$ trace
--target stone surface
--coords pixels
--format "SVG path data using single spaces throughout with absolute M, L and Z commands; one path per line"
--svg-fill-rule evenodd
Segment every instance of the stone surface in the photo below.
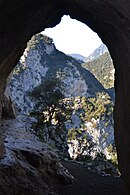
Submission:
M 85 125 L 86 128 L 82 129 L 81 127 L 80 129 L 82 133 L 79 137 L 79 139 L 77 135 L 77 139 L 75 139 L 68 141 L 69 151 L 70 156 L 75 159 L 81 156 L 91 156 L 93 160 L 94 159 L 97 158 L 98 155 L 104 155 L 105 158 L 109 160 L 112 158 L 111 154 L 109 151 L 109 147 L 110 145 L 114 145 L 114 134 L 113 123 L 111 120 L 107 120 L 108 124 L 107 128 L 105 125 L 106 121 L 99 120 L 95 120 L 95 123 L 96 127 L 94 127 L 94 125 L 93 121 L 90 122 L 86 122 Z M 86 134 L 87 139 L 84 139 L 84 138 Z M 73 123 L 71 125 L 70 123 L 72 129 L 73 127 Z M 84 125 L 83 123 L 80 124 Z M 77 131 L 77 129 L 74 130 Z
M 59 162 L 57 157 L 48 147 L 48 146 L 40 142 L 23 139 L 11 139 L 6 138 L 5 141 L 6 152 L 4 158 L 1 160 L 0 165 L 0 171 L 1 179 L 0 184 L 1 190 L 0 194 L 6 195 L 17 194 L 25 194 L 29 193 L 34 194 L 55 194 L 54 192 L 53 185 L 57 182 L 63 183 L 64 185 L 67 184 L 71 184 L 73 181 L 73 177 L 67 171 Z
M 37 34 L 31 38 L 27 45 L 25 51 L 18 64 L 10 76 L 10 82 L 8 88 L 7 88 L 11 95 L 11 99 L 12 99 L 18 114 L 24 114 L 26 115 L 31 112 L 38 111 L 39 108 L 34 105 L 38 102 L 30 97 L 30 92 L 35 91 L 37 86 L 41 86 L 47 82 L 51 80 L 54 82 L 58 79 L 58 87 L 60 91 L 64 97 L 62 104 L 66 102 L 66 111 L 70 104 L 72 110 L 69 119 L 65 123 L 65 128 L 61 127 L 60 123 L 57 119 L 57 125 L 54 117 L 50 127 L 41 126 L 41 128 L 35 127 L 36 132 L 40 132 L 40 134 L 44 140 L 46 142 L 54 148 L 58 150 L 60 154 L 68 156 L 68 145 L 69 147 L 69 152 L 71 157 L 76 158 L 85 150 L 84 155 L 89 155 L 95 158 L 101 153 L 105 154 L 106 158 L 111 158 L 107 151 L 108 146 L 114 143 L 114 133 L 112 115 L 111 115 L 103 121 L 99 116 L 98 120 L 94 119 L 95 121 L 93 126 L 93 121 L 88 122 L 88 121 L 83 122 L 81 115 L 86 112 L 84 107 L 83 109 L 83 103 L 80 97 L 96 97 L 96 93 L 107 92 L 94 76 L 87 70 L 83 68 L 80 63 L 76 60 L 61 52 L 56 49 L 55 44 L 52 39 L 46 36 L 41 34 Z M 76 140 L 69 139 L 69 143 L 67 146 L 68 140 L 68 133 L 71 129 L 75 129 L 75 132 L 81 131 L 80 136 L 76 136 Z M 98 55 L 92 54 L 93 58 L 97 57 L 101 54 L 106 51 L 106 46 L 101 46 L 94 52 Z M 88 149 L 87 145 L 87 141 L 81 141 L 80 138 L 84 139 L 85 135 L 89 138 L 89 143 L 94 146 Z M 43 92 L 45 93 L 49 92 L 49 89 Z M 105 123 L 109 123 L 106 128 Z M 90 152 L 91 149 L 94 152 Z M 107 102 L 107 96 L 106 99 Z
M 13 73 L 11 73 L 12 77 L 8 88 L 10 92 L 11 97 L 18 113 L 26 114 L 33 110 L 35 104 L 32 100 L 30 94 L 36 87 L 47 82 L 51 80 L 58 80 L 59 84 L 58 86 L 61 92 L 66 98 L 71 97 L 82 96 L 91 97 L 95 96 L 99 92 L 106 92 L 103 86 L 98 81 L 88 70 L 84 69 L 78 61 L 66 55 L 62 52 L 58 51 L 55 46 L 52 39 L 46 36 L 41 34 L 36 34 L 38 35 L 33 36 L 31 40 L 28 42 L 27 47 L 17 66 Z
M 2 104 L 2 118 L 15 118 L 15 110 L 14 105 L 10 96 L 11 95 L 5 94 L 4 95 L 4 96 Z
M 130 194 L 130 190 L 128 186 L 130 186 L 130 170 L 129 166 L 130 158 L 130 93 L 129 89 L 130 87 L 130 78 L 129 74 L 130 66 L 130 0 L 124 0 L 76 0 L 75 1 L 69 0 L 63 0 L 62 2 L 58 0 L 54 1 L 52 0 L 46 1 L 38 0 L 40 1 L 32 0 L 27 1 L 19 0 L 21 1 L 11 0 L 12 1 L 4 0 L 0 0 L 0 22 L 1 26 L 0 33 L 0 92 L 0 102 L 2 99 L 3 93 L 7 77 L 10 73 L 17 62 L 26 46 L 26 42 L 30 39 L 32 35 L 43 30 L 44 28 L 49 27 L 55 26 L 60 21 L 62 14 L 70 14 L 70 16 L 83 22 L 96 31 L 108 48 L 112 57 L 116 71 L 115 90 L 116 94 L 115 117 L 115 135 L 116 143 L 118 154 L 120 170 L 122 174 L 122 177 L 125 183 L 126 190 L 125 194 Z M 2 146 L 2 139 L 1 144 Z M 1 103 L 0 106 L 1 109 Z
M 20 195 L 29 193 L 36 195 L 36 194 L 41 195 L 43 194 L 48 195 L 52 194 L 52 195 L 56 194 L 54 189 L 54 185 L 56 185 L 60 183 L 65 185 L 69 185 L 74 182 L 74 179 L 65 168 L 61 165 L 57 156 L 52 150 L 51 148 L 39 141 L 39 139 L 30 131 L 31 125 L 30 127 L 31 120 L 24 118 L 26 117 L 17 118 L 12 120 L 2 120 L 0 124 L 1 125 L 1 129 L 5 129 L 4 137 L 5 149 L 6 149 L 4 157 L 0 162 L 0 186 L 1 190 L 0 191 L 0 195 L 11 195 L 20 194 Z
M 4 131 L 4 138 L 9 137 L 7 138 L 11 138 L 13 137 L 15 139 L 25 139 L 23 138 L 30 140 L 39 141 L 38 137 L 36 136 L 35 135 L 34 131 L 32 129 L 32 122 L 36 121 L 33 119 L 35 118 L 31 118 L 23 115 L 24 116 L 16 116 L 16 118 L 14 119 L 1 119 L 0 124 L 0 128 L 3 133 Z

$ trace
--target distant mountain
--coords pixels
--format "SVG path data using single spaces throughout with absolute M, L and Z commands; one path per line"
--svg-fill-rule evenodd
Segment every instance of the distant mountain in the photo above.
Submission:
M 74 58 L 80 62 L 83 63 L 81 62 L 85 62 L 85 59 L 86 57 L 79 54 L 70 54 L 68 55 Z
M 106 52 L 108 52 L 108 50 L 106 46 L 107 45 L 101 44 L 98 48 L 93 51 L 88 57 L 83 56 L 79 54 L 70 54 L 68 55 L 74 58 L 80 62 L 80 63 L 85 62 L 91 61 L 98 58 Z
M 106 52 L 108 52 L 108 50 L 106 46 L 107 45 L 102 44 L 96 49 L 86 58 L 83 60 L 86 62 L 94 60 L 98 58 Z
M 115 72 L 112 59 L 111 58 L 109 52 L 106 52 L 98 58 L 96 58 L 96 59 L 82 64 L 82 66 L 91 72 L 105 88 L 108 89 L 108 93 L 109 93 L 112 99 L 114 99 L 114 72 Z

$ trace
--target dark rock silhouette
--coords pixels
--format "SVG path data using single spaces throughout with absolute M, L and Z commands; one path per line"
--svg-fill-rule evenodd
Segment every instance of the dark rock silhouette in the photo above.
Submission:
M 115 102 L 115 114 L 114 118 L 115 122 L 115 139 L 118 153 L 119 165 L 123 180 L 125 184 L 125 194 L 130 194 L 130 168 L 129 164 L 130 160 L 130 94 L 130 75 L 129 77 L 130 68 L 130 4 L 129 0 L 114 0 L 116 1 L 108 0 L 104 1 L 100 0 L 74 0 L 76 1 L 68 0 L 57 1 L 49 0 L 48 1 L 38 0 L 19 1 L 13 0 L 1 0 L 0 3 L 0 46 L 0 102 L 2 102 L 7 77 L 17 63 L 25 48 L 27 42 L 32 36 L 32 35 L 41 31 L 45 28 L 54 26 L 60 22 L 61 17 L 65 14 L 69 14 L 73 18 L 80 20 L 86 24 L 95 31 L 96 31 L 108 48 L 112 57 L 116 71 L 115 76 L 115 91 L 116 95 Z M 0 146 L 0 156 L 3 157 L 4 153 L 4 145 L 1 137 Z M 2 111 L 2 103 L 0 103 L 0 114 Z

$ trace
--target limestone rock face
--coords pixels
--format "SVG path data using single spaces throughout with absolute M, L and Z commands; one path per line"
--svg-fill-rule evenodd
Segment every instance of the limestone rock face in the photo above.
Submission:
M 47 143 L 58 149 L 59 153 L 66 153 L 66 156 L 68 156 L 68 147 L 69 145 L 70 156 L 74 158 L 78 157 L 81 152 L 85 146 L 81 146 L 77 140 L 71 140 L 71 144 L 67 145 L 68 139 L 68 133 L 70 129 L 75 129 L 76 132 L 78 128 L 79 129 L 83 129 L 80 127 L 84 126 L 83 130 L 82 137 L 86 134 L 94 145 L 93 150 L 94 152 L 89 155 L 96 158 L 97 154 L 104 153 L 107 157 L 106 150 L 109 145 L 114 143 L 114 133 L 112 119 L 111 115 L 109 121 L 105 120 L 109 123 L 108 127 L 106 128 L 102 120 L 97 120 L 95 123 L 95 127 L 89 127 L 89 122 L 93 126 L 92 122 L 85 121 L 85 124 L 79 116 L 86 111 L 81 108 L 79 112 L 76 111 L 76 105 L 72 105 L 77 101 L 79 107 L 82 106 L 82 101 L 76 100 L 78 96 L 81 97 L 95 97 L 98 92 L 107 92 L 103 87 L 88 70 L 84 69 L 77 60 L 74 59 L 57 50 L 51 38 L 41 34 L 39 34 L 32 37 L 32 39 L 28 42 L 27 47 L 23 55 L 20 59 L 20 61 L 14 70 L 12 78 L 8 88 L 10 90 L 10 94 L 18 114 L 27 114 L 34 111 L 38 111 L 39 108 L 35 107 L 36 102 L 31 100 L 30 92 L 35 91 L 36 87 L 40 86 L 51 79 L 53 83 L 57 78 L 59 83 L 58 87 L 63 95 L 64 97 L 64 101 L 68 100 L 68 104 L 71 104 L 73 108 L 71 119 L 66 121 L 64 129 L 58 131 L 59 127 L 57 129 L 54 119 L 50 127 L 46 128 L 41 127 L 41 132 Z M 86 149 L 86 153 L 89 154 L 90 151 Z M 48 93 L 49 89 L 43 92 Z M 70 98 L 74 98 L 73 100 Z
M 0 22 L 1 26 L 0 35 L 0 99 L 2 102 L 7 77 L 10 73 L 15 65 L 16 65 L 26 46 L 27 41 L 36 33 L 41 32 L 45 28 L 54 26 L 60 22 L 61 16 L 68 13 L 70 16 L 83 22 L 96 31 L 108 48 L 112 57 L 116 70 L 115 89 L 116 95 L 115 118 L 115 134 L 116 144 L 118 152 L 119 164 L 123 179 L 125 183 L 126 190 L 125 194 L 130 194 L 130 169 L 129 167 L 130 157 L 130 95 L 129 91 L 130 85 L 130 79 L 129 75 L 130 65 L 130 28 L 130 0 L 104 0 L 106 1 L 98 0 L 65 0 L 61 1 L 57 0 L 47 0 L 49 1 L 39 0 L 20 1 L 14 0 L 0 0 Z M 0 113 L 2 113 L 2 103 L 0 103 Z M 0 144 L 1 146 L 3 143 L 1 139 Z
M 105 123 L 105 122 L 101 120 L 97 120 L 93 119 L 91 122 L 87 122 L 84 124 L 80 123 L 79 126 L 80 128 L 81 124 L 85 126 L 87 130 L 81 129 L 82 133 L 80 137 L 80 139 L 73 139 L 70 141 L 68 141 L 69 151 L 70 157 L 74 159 L 78 158 L 80 155 L 83 156 L 89 156 L 93 158 L 91 159 L 95 159 L 98 155 L 102 154 L 104 155 L 106 159 L 111 160 L 111 155 L 109 151 L 109 147 L 110 145 L 114 145 L 114 133 L 113 124 L 110 119 L 109 121 L 108 119 L 108 125 L 106 128 Z M 69 125 L 70 128 L 73 128 L 73 122 L 72 124 L 66 124 L 67 126 Z M 86 139 L 87 141 L 85 141 L 84 137 L 86 134 L 87 139 Z M 87 148 L 87 142 L 88 142 L 92 145 L 89 145 Z M 75 122 L 79 123 L 79 119 L 78 118 Z M 97 126 L 95 127 L 94 128 L 94 123 Z M 79 116 L 75 115 L 75 118 Z M 75 132 L 77 130 L 76 128 Z M 86 150 L 85 148 L 86 146 Z M 75 124 L 76 126 L 76 123 Z M 83 141 L 80 141 L 81 140 Z
M 28 43 L 27 47 L 17 66 L 15 70 L 9 86 L 10 91 L 13 102 L 18 112 L 25 114 L 29 113 L 34 107 L 34 103 L 29 95 L 31 91 L 35 90 L 35 87 L 39 86 L 39 85 L 44 83 L 51 79 L 52 81 L 58 79 L 60 90 L 62 94 L 66 97 L 71 97 L 82 96 L 91 97 L 95 96 L 97 92 L 105 92 L 105 90 L 101 84 L 98 81 L 90 72 L 85 69 L 81 67 L 80 63 L 76 60 L 72 58 L 57 50 L 51 38 L 45 36 L 41 34 L 38 34 L 33 37 Z
M 90 157 L 93 159 L 99 158 L 97 157 L 104 154 L 105 158 L 110 160 L 112 155 L 109 151 L 109 147 L 114 145 L 114 132 L 113 125 L 112 110 L 108 117 L 107 116 L 107 112 L 106 110 L 105 115 L 106 116 L 102 117 L 103 116 L 96 118 L 94 113 L 91 118 L 89 118 L 88 109 L 87 107 L 87 112 L 86 109 L 87 105 L 83 99 L 84 98 L 79 97 L 72 100 L 68 100 L 68 102 L 71 106 L 72 111 L 71 118 L 67 121 L 65 122 L 66 128 L 68 131 L 68 137 L 69 153 L 71 157 L 75 159 L 77 158 L 82 159 L 86 157 Z M 113 106 L 110 103 L 109 106 Z M 91 109 L 91 115 L 93 111 Z M 85 118 L 85 114 L 86 112 L 86 117 Z M 90 98 L 89 101 L 91 100 Z

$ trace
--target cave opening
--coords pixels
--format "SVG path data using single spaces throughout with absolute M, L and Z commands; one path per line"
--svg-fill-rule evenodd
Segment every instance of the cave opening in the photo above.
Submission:
M 25 123 L 27 114 L 32 117 L 29 124 L 32 123 L 35 132 L 41 141 L 50 145 L 53 149 L 57 151 L 59 155 L 68 158 L 88 164 L 88 168 L 94 169 L 98 169 L 98 172 L 109 174 L 118 175 L 117 166 L 118 167 L 116 149 L 114 139 L 114 126 L 113 117 L 114 95 L 114 67 L 110 55 L 106 46 L 98 39 L 95 49 L 91 48 L 86 56 L 80 53 L 68 51 L 67 50 L 73 44 L 75 49 L 75 44 L 80 48 L 78 43 L 91 45 L 86 42 L 91 39 L 90 38 L 85 42 L 83 35 L 78 36 L 80 32 L 79 27 L 70 29 L 68 26 L 64 33 L 58 29 L 58 36 L 62 33 L 62 39 L 58 42 L 62 45 L 67 42 L 66 50 L 65 53 L 55 46 L 55 40 L 48 36 L 47 29 L 41 33 L 33 36 L 29 42 L 20 60 L 13 73 L 10 85 L 6 91 L 10 91 L 12 99 L 15 105 L 18 115 L 22 114 L 22 119 Z M 65 37 L 67 31 L 72 34 L 70 39 Z M 76 34 L 73 43 L 70 42 L 75 33 Z M 56 34 L 55 30 L 52 29 L 51 35 Z M 65 28 L 61 22 L 62 29 Z M 67 17 L 67 20 L 73 20 Z M 85 46 L 82 50 L 82 53 L 85 49 Z M 91 33 L 90 28 L 88 34 Z
M 115 81 L 116 96 L 115 117 L 114 115 L 115 123 L 115 131 L 116 145 L 118 149 L 118 156 L 120 168 L 122 175 L 122 177 L 126 184 L 129 184 L 129 169 L 127 165 L 129 164 L 129 136 L 124 136 L 124 132 L 129 135 L 129 109 L 128 111 L 129 103 L 129 93 L 127 90 L 129 87 L 128 71 L 129 69 L 128 57 L 129 49 L 127 41 L 128 40 L 127 28 L 124 29 L 124 22 L 126 25 L 128 20 L 124 19 L 124 14 L 119 14 L 123 12 L 120 8 L 118 13 L 117 11 L 120 6 L 117 9 L 114 4 L 111 6 L 112 2 L 106 3 L 108 1 L 101 2 L 96 1 L 80 2 L 76 1 L 76 6 L 72 6 L 72 1 L 64 3 L 64 9 L 58 1 L 56 1 L 56 6 L 55 7 L 52 0 L 48 7 L 44 7 L 46 11 L 42 14 L 41 12 L 38 7 L 39 3 L 36 3 L 35 10 L 39 11 L 34 13 L 33 2 L 32 2 L 30 10 L 26 9 L 22 9 L 23 14 L 20 14 L 24 17 L 19 17 L 15 24 L 9 25 L 8 32 L 10 29 L 10 34 L 5 31 L 1 31 L 5 33 L 4 37 L 2 44 L 6 45 L 8 39 L 10 45 L 6 50 L 3 46 L 1 62 L 2 61 L 1 70 L 0 74 L 1 74 L 0 80 L 2 84 L 0 88 L 1 95 L 5 86 L 5 81 L 8 75 L 16 63 L 24 48 L 25 48 L 25 44 L 30 37 L 34 34 L 41 31 L 43 26 L 45 28 L 57 24 L 60 19 L 61 15 L 68 13 L 74 18 L 78 19 L 83 22 L 87 24 L 95 31 L 97 32 L 108 47 L 115 65 L 116 71 L 116 83 Z M 15 28 L 18 27 L 18 34 L 16 37 L 14 42 L 11 42 L 11 40 L 14 36 Z M 45 22 L 43 19 L 36 23 L 37 19 L 42 17 L 46 19 L 45 15 L 50 19 Z M 6 24 L 11 24 L 10 19 L 11 21 L 12 17 L 6 17 Z M 48 14 L 48 10 L 54 11 L 53 17 Z M 29 26 L 30 21 L 29 18 L 31 18 L 31 25 L 34 21 L 34 25 Z M 24 4 L 20 4 L 20 6 L 24 7 Z M 23 22 L 25 24 L 25 28 L 23 28 Z M 77 11 L 80 7 L 81 12 Z M 45 25 L 41 25 L 43 21 Z M 33 17 L 28 17 L 32 15 L 33 12 Z M 41 1 L 38 2 L 42 5 Z M 124 96 L 125 98 L 125 105 L 124 102 Z M 43 6 L 41 6 L 40 9 L 43 8 Z M 18 24 L 22 24 L 21 27 Z M 2 100 L 2 94 L 0 99 Z M 29 14 L 27 15 L 26 10 Z M 124 84 L 127 83 L 126 87 Z M 99 9 L 97 12 L 97 8 Z M 1 151 L 1 155 L 3 154 Z M 127 153 L 127 155 L 123 154 Z M 126 13 L 127 16 L 127 10 Z
M 115 72 L 114 68 L 113 63 L 108 50 L 106 46 L 102 42 L 99 38 L 98 35 L 88 28 L 85 24 L 81 23 L 76 20 L 72 19 L 68 16 L 63 16 L 59 25 L 51 29 L 47 29 L 42 33 L 48 36 L 52 37 L 57 49 L 73 57 L 81 62 L 81 66 L 91 72 L 98 80 L 103 86 L 109 95 L 111 99 L 113 106 L 114 104 L 114 72 Z M 90 118 L 86 115 L 86 120 L 90 120 L 88 124 L 88 127 L 76 121 L 76 117 L 78 118 L 77 120 L 81 120 L 85 121 L 85 114 L 83 118 L 82 112 L 86 113 L 83 104 L 86 104 L 86 108 L 88 103 L 83 96 L 84 95 L 83 91 L 78 91 L 73 84 L 74 91 L 69 85 L 70 90 L 66 93 L 66 97 L 74 97 L 74 100 L 70 99 L 71 103 L 71 107 L 73 107 L 73 114 L 71 118 L 71 123 L 68 123 L 68 128 L 69 128 L 68 132 L 69 148 L 69 154 L 71 158 L 78 159 L 82 156 L 81 153 L 87 153 L 85 150 L 85 146 L 90 151 L 93 147 L 93 149 L 90 153 L 94 156 L 96 152 L 100 153 L 99 151 L 91 152 L 94 151 L 94 144 L 90 143 L 88 145 L 84 143 L 84 138 L 80 135 L 84 134 L 91 140 L 91 133 L 94 132 L 92 126 L 97 125 L 91 121 L 96 121 L 94 116 Z M 108 121 L 103 123 L 100 121 L 103 124 L 98 124 L 99 129 L 98 129 L 101 134 L 103 134 L 102 137 L 98 137 L 96 142 L 103 146 L 105 142 L 100 140 L 109 140 L 108 150 L 111 148 L 113 159 L 115 158 L 115 162 L 117 163 L 117 156 L 115 150 L 114 142 L 112 144 L 112 139 L 114 140 L 114 121 L 111 126 Z M 99 93 L 95 98 L 100 99 L 104 95 Z M 89 128 L 88 135 L 84 133 L 85 129 Z M 90 98 L 90 102 L 93 104 L 91 99 L 92 93 L 89 97 L 88 93 L 86 96 Z M 103 103 L 104 99 L 107 103 L 107 95 L 105 100 L 105 98 L 101 100 Z M 81 109 L 78 114 L 78 106 L 80 107 L 81 104 Z M 100 105 L 93 105 L 93 107 L 97 107 Z M 104 126 L 108 126 L 105 131 Z M 89 50 L 87 46 L 86 48 L 85 45 L 89 45 Z M 108 155 L 109 160 L 112 158 Z M 75 106 L 77 103 L 77 111 Z M 75 105 L 71 102 L 76 102 Z M 74 140 L 69 137 L 72 136 Z M 93 85 L 97 85 L 94 82 Z M 110 128 L 112 130 L 107 130 Z M 101 156 L 103 155 L 101 151 Z M 82 117 L 80 118 L 80 114 Z M 100 129 L 104 129 L 103 131 Z M 78 87 L 78 81 L 77 84 Z M 93 92 L 93 86 L 92 89 Z

